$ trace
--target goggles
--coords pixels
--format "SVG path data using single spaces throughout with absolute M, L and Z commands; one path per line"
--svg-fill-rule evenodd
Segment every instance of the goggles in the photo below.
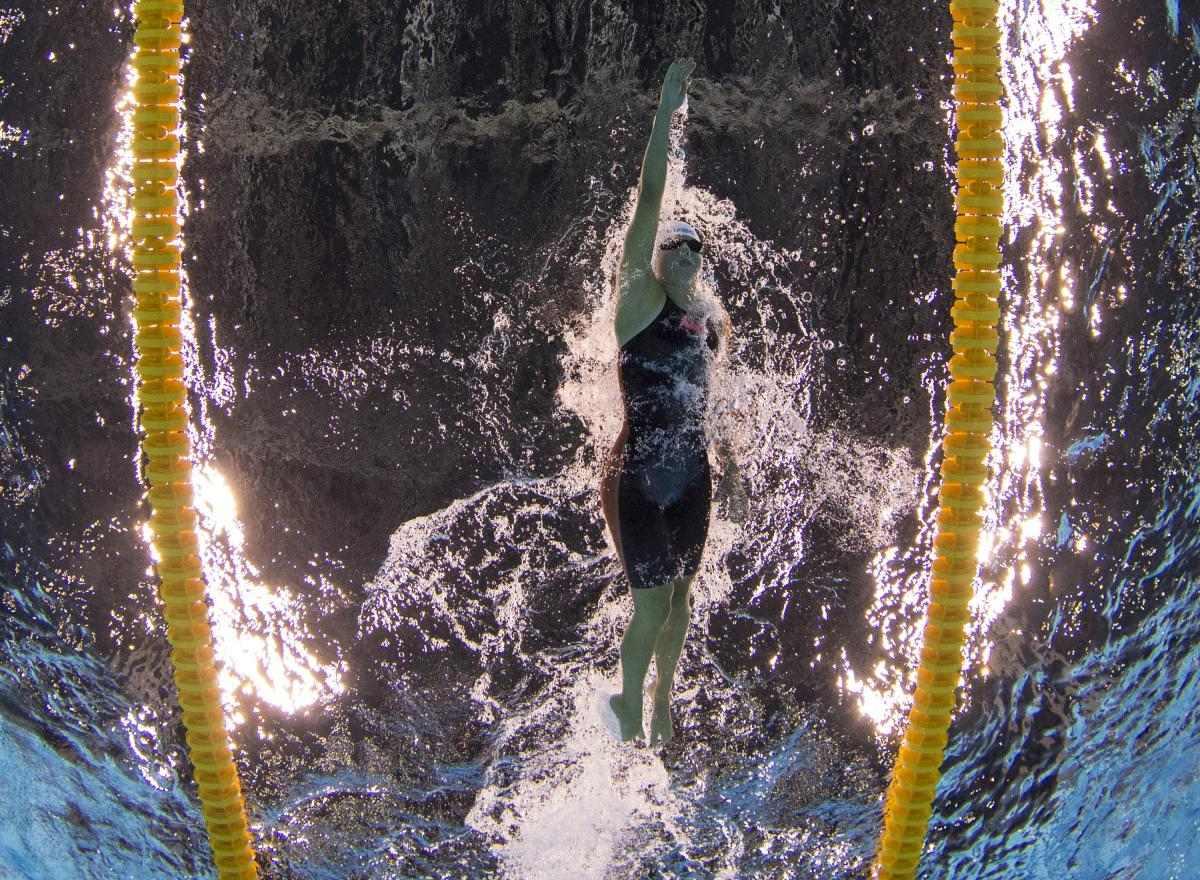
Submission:
M 677 249 L 681 246 L 685 245 L 697 254 L 702 253 L 703 246 L 701 241 L 688 237 L 673 237 L 663 242 L 660 246 L 660 250 L 668 251 Z

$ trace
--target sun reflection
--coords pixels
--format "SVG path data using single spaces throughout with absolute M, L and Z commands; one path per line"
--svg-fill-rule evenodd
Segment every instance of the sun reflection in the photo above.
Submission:
M 981 560 L 981 596 L 974 624 L 976 656 L 987 647 L 979 641 L 1011 598 L 1016 581 L 1025 586 L 1035 574 L 1028 560 L 1030 548 L 1042 539 L 1045 525 L 1042 509 L 1046 396 L 1056 374 L 1064 317 L 1079 307 L 1078 278 L 1063 249 L 1069 203 L 1081 198 L 1087 208 L 1097 187 L 1081 157 L 1087 143 L 1074 143 L 1074 133 L 1063 130 L 1064 114 L 1074 108 L 1075 82 L 1065 57 L 1069 47 L 1097 20 L 1093 0 L 1048 0 L 1040 4 L 1040 14 L 1021 15 L 1013 8 L 1006 11 L 1005 29 L 1019 36 L 1020 49 L 1006 57 L 1004 75 L 1011 116 L 1026 116 L 1028 124 L 1010 127 L 1006 145 L 1006 197 L 1011 224 L 1033 229 L 1027 251 L 1014 256 L 1025 264 L 1028 289 L 1014 287 L 1012 272 L 1006 285 L 1009 303 L 1003 321 L 1008 334 L 1008 363 L 1000 380 L 1008 390 L 995 441 L 995 534 Z M 1103 136 L 1098 134 L 1094 142 L 1098 151 L 1103 151 Z M 1106 153 L 1101 161 L 1110 168 Z
M 1094 147 L 1104 169 L 1107 174 L 1111 175 L 1112 167 L 1113 163 L 1108 151 L 1106 141 L 1104 130 L 1099 130 L 1096 134 L 1094 142 Z
M 299 602 L 289 589 L 260 583 L 257 570 L 243 555 L 245 540 L 232 487 L 218 469 L 208 463 L 195 469 L 194 488 L 201 529 L 201 554 L 213 604 L 214 627 L 219 655 L 223 662 L 221 685 L 228 709 L 232 709 L 236 693 L 250 693 L 285 712 L 293 713 L 343 692 L 344 665 L 337 663 L 324 664 L 305 647 L 311 636 L 304 628 Z
M 1071 73 L 1069 65 L 1064 61 L 1059 66 L 1058 71 L 1062 86 L 1063 93 L 1066 100 L 1067 108 L 1068 112 L 1074 112 L 1075 107 L 1074 100 L 1074 79 Z
M 197 510 L 202 516 L 206 516 L 214 525 L 214 530 L 227 536 L 233 545 L 240 548 L 245 540 L 236 516 L 236 502 L 231 488 L 223 476 L 214 466 L 204 466 L 194 470 L 194 486 Z
M 977 552 L 977 560 L 981 567 L 989 562 L 991 554 L 995 541 L 995 533 L 992 529 L 981 532 Z
M 844 661 L 839 685 L 844 692 L 857 696 L 859 712 L 871 721 L 875 729 L 880 735 L 887 736 L 900 732 L 905 721 L 902 709 L 908 698 L 908 688 L 905 682 L 899 679 L 892 681 L 890 687 L 880 688 L 871 683 L 858 678 L 848 663 Z M 881 663 L 876 665 L 874 679 L 885 682 L 889 677 L 886 664 Z

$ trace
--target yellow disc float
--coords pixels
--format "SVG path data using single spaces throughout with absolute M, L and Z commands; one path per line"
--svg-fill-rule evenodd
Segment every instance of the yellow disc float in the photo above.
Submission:
M 215 864 L 221 880 L 253 880 L 258 876 L 243 798 L 224 722 L 197 542 L 182 355 L 178 200 L 174 189 L 178 178 L 181 23 L 183 0 L 137 0 L 134 66 L 136 73 L 133 148 L 133 253 L 138 393 L 143 453 L 152 511 L 150 525 L 178 695 L 191 760 Z
M 886 797 L 883 828 L 872 876 L 878 880 L 909 880 L 915 876 L 928 827 L 962 665 L 964 632 L 975 574 L 989 438 L 992 430 L 996 363 L 1001 223 L 1003 211 L 1003 152 L 998 14 L 998 0 L 951 0 L 954 87 L 959 133 L 955 144 L 958 157 L 954 264 L 955 268 L 952 345 L 941 485 L 930 590 L 930 601 L 912 707 Z

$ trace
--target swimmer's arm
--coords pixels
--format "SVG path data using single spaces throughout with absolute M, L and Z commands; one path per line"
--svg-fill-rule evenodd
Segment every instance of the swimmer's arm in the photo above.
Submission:
M 664 192 L 668 158 L 668 137 L 672 112 L 665 103 L 660 103 L 653 122 L 650 138 L 644 156 L 637 199 L 633 219 L 625 236 L 621 267 L 623 275 L 634 271 L 650 271 L 654 245 Z
M 616 329 L 619 342 L 623 344 L 651 321 L 662 307 L 665 295 L 660 286 L 652 281 L 651 264 L 666 180 L 670 124 L 673 113 L 681 107 L 686 96 L 687 81 L 695 65 L 689 61 L 676 61 L 667 71 L 642 166 L 638 195 L 633 218 L 625 237 L 618 277 L 618 298 Z
M 661 310 L 665 295 L 659 284 L 653 283 L 651 263 L 665 185 L 669 131 L 671 112 L 660 104 L 645 154 L 634 215 L 625 237 L 618 277 L 618 298 L 615 328 L 619 344 L 623 345 L 650 323 Z

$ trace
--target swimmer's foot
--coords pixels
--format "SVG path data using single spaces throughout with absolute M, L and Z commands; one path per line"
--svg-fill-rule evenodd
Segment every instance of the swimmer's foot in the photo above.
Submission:
M 675 737 L 671 714 L 669 699 L 660 700 L 656 698 L 654 701 L 651 722 L 651 730 L 649 743 L 653 746 L 665 744 Z
M 620 694 L 609 697 L 609 707 L 618 720 L 620 737 L 621 741 L 629 741 L 635 738 L 644 736 L 642 725 L 642 706 L 628 707 Z

